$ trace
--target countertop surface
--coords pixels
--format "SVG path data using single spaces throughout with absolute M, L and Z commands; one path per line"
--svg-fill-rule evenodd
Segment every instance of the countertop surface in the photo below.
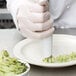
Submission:
M 76 66 L 74 66 L 63 68 L 45 68 L 32 65 L 31 64 L 30 76 L 76 76 Z M 6 29 L 4 30 L 0 29 L 0 50 L 5 49 L 7 49 L 12 56 L 13 56 L 13 49 L 16 44 L 23 39 L 24 39 L 19 33 L 16 29 Z M 76 29 L 67 29 L 63 30 L 58 30 L 54 32 L 56 33 L 65 34 L 69 34 L 76 35 Z

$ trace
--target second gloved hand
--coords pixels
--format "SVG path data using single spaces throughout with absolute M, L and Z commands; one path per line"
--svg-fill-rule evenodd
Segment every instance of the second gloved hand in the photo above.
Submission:
M 18 25 L 20 29 L 21 34 L 26 37 L 33 38 L 42 38 L 47 37 L 51 35 L 53 33 L 54 29 L 52 26 L 53 21 L 52 21 L 49 10 L 49 5 L 48 1 L 44 2 L 44 5 L 43 3 L 33 2 L 29 0 L 22 0 L 25 2 L 19 7 L 18 11 L 17 16 Z

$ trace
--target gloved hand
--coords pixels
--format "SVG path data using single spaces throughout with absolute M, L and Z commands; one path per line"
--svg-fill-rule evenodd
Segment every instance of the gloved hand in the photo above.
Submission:
M 47 37 L 51 35 L 53 33 L 54 29 L 52 26 L 53 20 L 51 18 L 49 10 L 49 4 L 48 0 L 37 0 L 35 1 L 37 2 L 33 2 L 36 0 L 33 1 L 34 0 L 23 0 L 24 2 L 23 3 L 19 8 L 17 12 L 17 20 L 19 29 L 22 35 L 26 37 L 33 38 L 42 38 Z

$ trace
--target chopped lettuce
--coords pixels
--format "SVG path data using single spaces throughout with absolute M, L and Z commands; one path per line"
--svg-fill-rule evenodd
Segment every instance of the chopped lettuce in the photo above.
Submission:
M 70 53 L 72 54 L 66 55 L 60 55 L 56 57 L 51 56 L 51 57 L 44 58 L 43 61 L 43 62 L 48 63 L 59 63 L 68 62 L 74 60 L 76 60 L 76 53 L 74 52 Z
M 27 68 L 26 64 L 22 63 L 15 58 L 10 57 L 7 51 L 5 50 L 3 50 L 0 54 L 0 76 L 15 76 L 24 72 L 25 72 L 28 67 Z

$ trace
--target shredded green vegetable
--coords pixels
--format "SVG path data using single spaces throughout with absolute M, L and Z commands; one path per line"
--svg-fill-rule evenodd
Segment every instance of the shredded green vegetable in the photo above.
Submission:
M 0 54 L 0 76 L 15 76 L 24 72 L 25 72 L 28 67 L 27 68 L 26 64 L 22 63 L 15 58 L 10 57 L 7 51 L 5 50 L 3 50 Z
M 45 58 L 44 57 L 43 62 L 48 63 L 59 63 L 68 62 L 74 60 L 76 60 L 76 53 L 74 52 L 70 53 L 72 54 L 64 55 L 60 55 L 56 57 L 50 56 L 52 57 Z

